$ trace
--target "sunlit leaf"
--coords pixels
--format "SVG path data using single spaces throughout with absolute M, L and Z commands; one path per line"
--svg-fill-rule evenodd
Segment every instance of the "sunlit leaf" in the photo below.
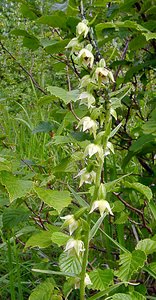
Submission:
M 91 288 L 93 288 L 93 289 L 102 291 L 106 289 L 112 282 L 113 278 L 113 273 L 111 269 L 106 269 L 104 270 L 100 269 L 96 269 L 92 271 L 89 274 L 89 276 L 91 280 L 92 284 Z

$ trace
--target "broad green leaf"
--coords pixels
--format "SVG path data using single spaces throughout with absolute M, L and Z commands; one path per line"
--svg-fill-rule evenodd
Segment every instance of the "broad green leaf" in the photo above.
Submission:
M 113 277 L 113 273 L 111 269 L 107 269 L 103 270 L 98 268 L 94 270 L 89 273 L 89 277 L 90 277 L 92 284 L 91 288 L 92 288 L 96 290 L 104 291 L 111 283 L 112 285 Z
M 9 161 L 8 162 L 5 158 L 1 157 L 0 158 L 0 171 L 11 171 L 12 166 Z
M 36 37 L 32 37 L 33 36 L 29 37 L 24 37 L 23 40 L 23 46 L 29 49 L 35 50 L 39 48 L 40 47 L 40 43 L 38 39 Z
M 148 42 L 150 40 L 152 39 L 156 39 L 156 33 L 154 33 L 148 32 L 150 33 L 145 33 L 143 34 Z
M 113 212 L 122 212 L 125 208 L 124 204 L 120 201 L 118 200 L 114 202 L 113 203 Z
M 70 195 L 69 191 L 63 190 L 65 191 L 59 191 L 55 190 L 45 189 L 38 187 L 34 188 L 34 189 L 40 199 L 51 207 L 52 207 L 58 211 L 59 213 L 61 212 L 63 208 L 68 207 L 68 206 L 71 202 L 72 199 Z
M 27 4 L 22 4 L 20 9 L 22 14 L 24 18 L 27 18 L 31 20 L 34 20 L 38 18 L 39 15 L 40 17 L 40 12 L 37 10 L 36 10 L 35 6 L 31 5 L 32 6 L 25 5 Z
M 115 275 L 123 281 L 129 281 L 131 277 L 138 269 L 143 267 L 146 260 L 146 256 L 144 252 L 140 250 L 135 250 L 131 253 L 125 253 L 120 255 L 120 259 L 119 266 L 120 264 L 119 270 L 115 271 Z
M 135 249 L 138 250 L 144 251 L 146 255 L 152 254 L 152 253 L 156 252 L 156 241 L 155 241 L 151 239 L 147 238 L 147 239 L 140 240 L 136 246 Z
M 49 15 L 44 15 L 40 18 L 37 21 L 37 23 L 48 25 L 52 27 L 57 28 L 66 29 L 66 15 L 64 13 L 60 13 L 60 16 L 59 14 Z
M 43 121 L 41 122 L 33 129 L 32 133 L 35 133 L 33 134 L 40 132 L 49 132 L 53 130 L 54 129 L 54 125 L 52 123 Z
M 61 271 L 67 273 L 71 273 L 77 275 L 81 272 L 81 264 L 80 260 L 77 255 L 68 256 L 66 252 L 65 254 L 64 252 L 60 255 L 59 262 L 59 266 Z
M 58 53 L 63 52 L 64 52 L 65 47 L 66 47 L 70 40 L 68 39 L 64 39 L 66 40 L 56 41 L 52 43 L 52 44 L 45 47 L 45 51 L 50 54 Z
M 65 245 L 70 238 L 71 238 L 70 236 L 65 234 L 61 232 L 54 232 L 51 237 L 52 242 L 57 244 L 59 247 Z
M 18 225 L 19 223 L 27 221 L 29 217 L 30 213 L 29 211 L 23 208 L 19 207 L 15 208 L 10 207 L 6 209 L 5 209 L 3 213 L 2 220 L 3 222 L 3 226 L 6 228 L 12 228 Z
M 124 22 L 114 22 L 114 23 L 112 22 L 100 23 L 95 26 L 97 33 L 102 30 L 108 28 L 129 28 L 134 29 L 141 32 L 148 32 L 148 30 L 146 28 L 135 22 L 133 21 L 127 20 Z
M 29 300 L 51 300 L 52 294 L 53 296 L 53 291 L 56 284 L 55 283 L 55 282 L 53 278 L 47 278 L 47 279 L 35 288 L 29 297 Z
M 109 293 L 112 293 L 122 285 L 125 283 L 121 282 L 123 283 L 120 282 L 120 283 L 114 285 L 108 288 L 107 288 L 103 291 L 99 292 L 88 298 L 88 300 L 98 300 L 102 298 L 103 299 L 102 297 L 106 295 L 109 295 Z
M 152 134 L 143 134 L 135 141 L 134 141 L 129 149 L 131 151 L 136 153 L 142 151 L 146 151 L 145 147 L 147 146 L 147 151 L 149 151 L 145 153 L 149 153 L 150 151 L 150 147 L 151 143 L 155 143 L 153 144 L 156 145 L 155 138 Z
M 20 198 L 25 197 L 27 193 L 29 193 L 31 190 L 33 186 L 33 182 L 28 180 L 23 180 L 19 179 L 15 176 L 10 173 L 3 171 L 0 174 L 0 182 L 4 185 L 6 189 L 9 194 L 10 202 L 12 202 L 17 199 Z
M 25 248 L 32 247 L 30 248 L 34 247 L 45 248 L 50 246 L 51 244 L 52 246 L 52 242 L 51 238 L 52 234 L 50 231 L 40 231 L 40 232 L 31 236 L 26 243 Z
M 124 212 L 121 212 L 119 217 L 115 220 L 115 224 L 125 224 L 127 222 L 128 218 L 128 214 Z
M 114 295 L 110 298 L 113 300 L 122 300 L 120 299 L 125 300 L 132 300 L 132 298 L 129 294 L 119 293 Z
M 57 166 L 53 168 L 53 173 L 67 173 L 65 172 L 69 173 L 67 172 L 71 173 L 75 173 L 77 170 L 77 165 L 75 164 L 73 159 L 69 157 L 67 157 L 62 160 L 61 161 L 58 165 L 55 165 Z M 68 137 L 67 138 L 67 140 L 66 137 L 65 136 L 64 142 L 65 140 L 67 141 Z
M 74 103 L 78 98 L 79 94 L 78 90 L 66 91 L 65 89 L 55 86 L 50 86 L 48 87 L 47 88 L 47 89 L 50 93 L 56 97 L 60 98 L 65 104 L 69 104 L 68 103 L 73 101 Z
M 156 222 L 156 206 L 153 200 L 151 200 L 148 205 L 149 205 L 149 207 L 154 217 L 154 218 Z
M 142 184 L 138 182 L 133 183 L 127 182 L 124 183 L 127 188 L 130 188 L 135 190 L 141 193 L 142 194 L 150 201 L 152 198 L 153 197 L 151 189 L 149 187 Z

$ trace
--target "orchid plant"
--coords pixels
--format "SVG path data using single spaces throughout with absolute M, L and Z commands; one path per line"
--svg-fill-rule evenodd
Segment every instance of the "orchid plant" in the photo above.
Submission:
M 79 219 L 72 215 L 67 215 L 61 218 L 65 220 L 63 227 L 68 227 L 70 236 L 72 236 L 68 241 L 64 250 L 69 256 L 75 254 L 81 262 L 81 271 L 79 275 L 79 285 L 75 281 L 75 286 L 80 288 L 80 299 L 83 300 L 86 294 L 85 289 L 86 285 L 92 286 L 91 280 L 87 271 L 89 248 L 92 215 L 95 211 L 99 212 L 102 218 L 109 214 L 113 217 L 112 204 L 107 201 L 107 194 L 104 181 L 102 179 L 102 175 L 105 157 L 114 151 L 112 143 L 110 142 L 112 117 L 111 110 L 111 102 L 107 95 L 108 95 L 108 87 L 114 83 L 114 78 L 112 72 L 106 66 L 105 60 L 103 58 L 97 62 L 94 57 L 94 51 L 92 45 L 88 43 L 87 35 L 90 31 L 87 20 L 84 20 L 78 24 L 76 30 L 76 37 L 71 40 L 65 49 L 71 49 L 70 55 L 75 63 L 80 69 L 83 68 L 88 72 L 88 75 L 84 75 L 80 80 L 79 90 L 80 94 L 77 99 L 80 105 L 84 105 L 88 108 L 88 112 L 86 116 L 80 119 L 77 125 L 77 129 L 79 129 L 90 134 L 92 138 L 92 142 L 89 143 L 84 150 L 83 158 L 86 166 L 82 169 L 79 172 L 75 177 L 80 177 L 80 187 L 85 184 L 89 184 L 92 185 L 92 192 L 89 201 L 89 209 L 85 211 L 85 214 L 79 215 Z M 82 228 L 81 229 L 83 221 L 87 223 L 86 229 Z M 104 104 L 96 104 L 100 99 L 102 97 Z M 93 168 L 89 169 L 93 159 L 95 162 Z M 99 90 L 102 96 L 98 96 L 97 97 Z

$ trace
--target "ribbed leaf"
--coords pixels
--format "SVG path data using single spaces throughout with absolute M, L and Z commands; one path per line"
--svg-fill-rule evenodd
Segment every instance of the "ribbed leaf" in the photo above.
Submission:
M 153 195 L 152 196 L 152 192 L 150 188 L 149 187 L 142 184 L 138 182 L 133 183 L 127 182 L 125 182 L 125 185 L 126 187 L 134 189 L 144 195 L 149 201 L 151 200 Z
M 62 246 L 66 244 L 67 242 L 71 237 L 61 232 L 54 232 L 51 237 L 52 242 L 57 244 L 58 246 Z
M 18 198 L 24 197 L 32 188 L 33 186 L 33 182 L 28 180 L 23 180 L 19 179 L 15 176 L 12 174 L 8 172 L 2 171 L 0 174 L 0 180 L 1 182 L 5 187 L 9 194 L 10 202 L 11 202 L 17 199 Z
M 63 208 L 67 207 L 71 202 L 72 198 L 71 199 L 69 191 L 64 190 L 64 191 L 51 190 L 47 190 L 42 188 L 37 187 L 34 189 L 37 194 L 39 198 L 51 207 L 52 207 L 58 211 L 59 213 L 61 212 Z
M 146 255 L 151 254 L 154 252 L 156 252 L 156 241 L 152 240 L 148 238 L 143 240 L 140 240 L 138 243 L 136 247 L 136 250 L 140 250 L 145 252 Z
M 10 208 L 5 209 L 3 214 L 2 216 L 3 226 L 7 228 L 12 228 L 17 225 L 21 222 L 28 220 L 30 213 L 27 209 L 26 211 L 25 209 L 20 207 L 16 208 L 8 207 Z
M 79 93 L 79 91 L 78 90 L 74 90 L 70 91 L 69 92 L 62 88 L 55 86 L 49 86 L 47 89 L 50 93 L 56 97 L 57 97 L 64 101 L 65 104 L 67 104 L 72 101 L 74 102 L 78 99 Z M 49 47 L 51 47 L 52 46 L 49 46 L 45 48 L 47 49 Z M 56 48 L 56 45 L 53 46 Z
M 35 288 L 29 297 L 29 300 L 51 300 L 51 296 L 52 296 L 55 285 L 55 283 L 53 279 L 54 278 L 47 278 L 47 279 Z
M 59 262 L 59 266 L 61 271 L 67 273 L 71 273 L 77 275 L 81 272 L 81 264 L 80 260 L 76 255 L 70 256 L 67 255 L 67 253 L 62 253 L 60 256 Z
M 112 282 L 113 278 L 113 273 L 111 269 L 106 269 L 104 270 L 100 269 L 96 269 L 92 271 L 89 274 L 89 276 L 91 280 L 92 284 L 91 288 L 95 289 L 96 290 L 104 291 Z
M 51 239 L 52 233 L 49 231 L 40 231 L 40 232 L 31 236 L 26 243 L 25 247 L 27 248 L 28 247 L 34 247 L 45 248 L 51 245 L 52 244 L 52 240 Z
M 125 253 L 120 255 L 120 260 L 119 264 L 120 266 L 119 270 L 116 271 L 115 274 L 118 277 L 123 281 L 129 281 L 131 277 L 139 268 L 143 267 L 146 260 L 146 256 L 144 252 L 140 250 L 135 250 L 131 253 Z
M 141 294 L 135 291 L 129 294 L 120 293 L 113 295 L 111 299 L 114 300 L 146 300 L 146 298 Z

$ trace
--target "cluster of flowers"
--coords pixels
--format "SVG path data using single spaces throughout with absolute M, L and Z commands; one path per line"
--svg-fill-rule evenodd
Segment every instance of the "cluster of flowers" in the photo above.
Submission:
M 90 70 L 90 75 L 86 75 L 81 79 L 80 86 L 81 92 L 78 98 L 81 104 L 83 104 L 87 106 L 89 110 L 94 110 L 95 98 L 92 94 L 92 85 L 99 87 L 106 84 L 110 79 L 113 83 L 114 80 L 112 72 L 106 68 L 105 60 L 101 59 L 97 64 L 94 64 L 94 56 L 92 53 L 92 45 L 90 44 L 84 46 L 82 39 L 86 38 L 89 32 L 88 21 L 84 20 L 78 24 L 76 30 L 76 37 L 71 40 L 67 46 L 67 49 L 71 48 L 71 52 L 75 57 L 75 61 L 80 65 Z M 94 155 L 96 155 L 97 161 L 102 161 L 103 163 L 104 156 L 108 155 L 110 151 L 114 152 L 112 144 L 108 140 L 106 143 L 106 149 L 104 149 L 98 140 L 100 140 L 99 135 L 97 133 L 98 125 L 97 121 L 88 116 L 84 116 L 79 122 L 78 127 L 81 127 L 83 132 L 88 131 L 93 135 L 94 139 L 94 143 L 90 143 L 86 148 L 84 152 L 84 158 L 88 156 L 90 158 Z M 111 215 L 114 215 L 109 204 L 106 200 L 106 194 L 105 187 L 103 183 L 100 184 L 97 200 L 93 202 L 90 208 L 89 214 L 93 213 L 94 211 L 98 209 L 102 217 L 106 211 Z M 68 241 L 65 247 L 65 251 L 68 255 L 72 255 L 75 253 L 81 259 L 85 250 L 83 241 L 79 239 L 75 239 L 71 237 Z M 69 234 L 72 236 L 74 232 L 81 226 L 81 220 L 73 215 L 68 215 L 61 218 L 66 221 L 64 221 L 64 226 L 69 228 Z M 85 183 L 95 183 L 96 179 L 96 172 L 92 170 L 88 171 L 86 167 L 78 173 L 76 177 L 80 177 L 80 187 Z M 89 285 L 92 284 L 88 274 L 86 274 L 85 281 L 85 285 Z M 76 287 L 79 286 L 77 282 Z

